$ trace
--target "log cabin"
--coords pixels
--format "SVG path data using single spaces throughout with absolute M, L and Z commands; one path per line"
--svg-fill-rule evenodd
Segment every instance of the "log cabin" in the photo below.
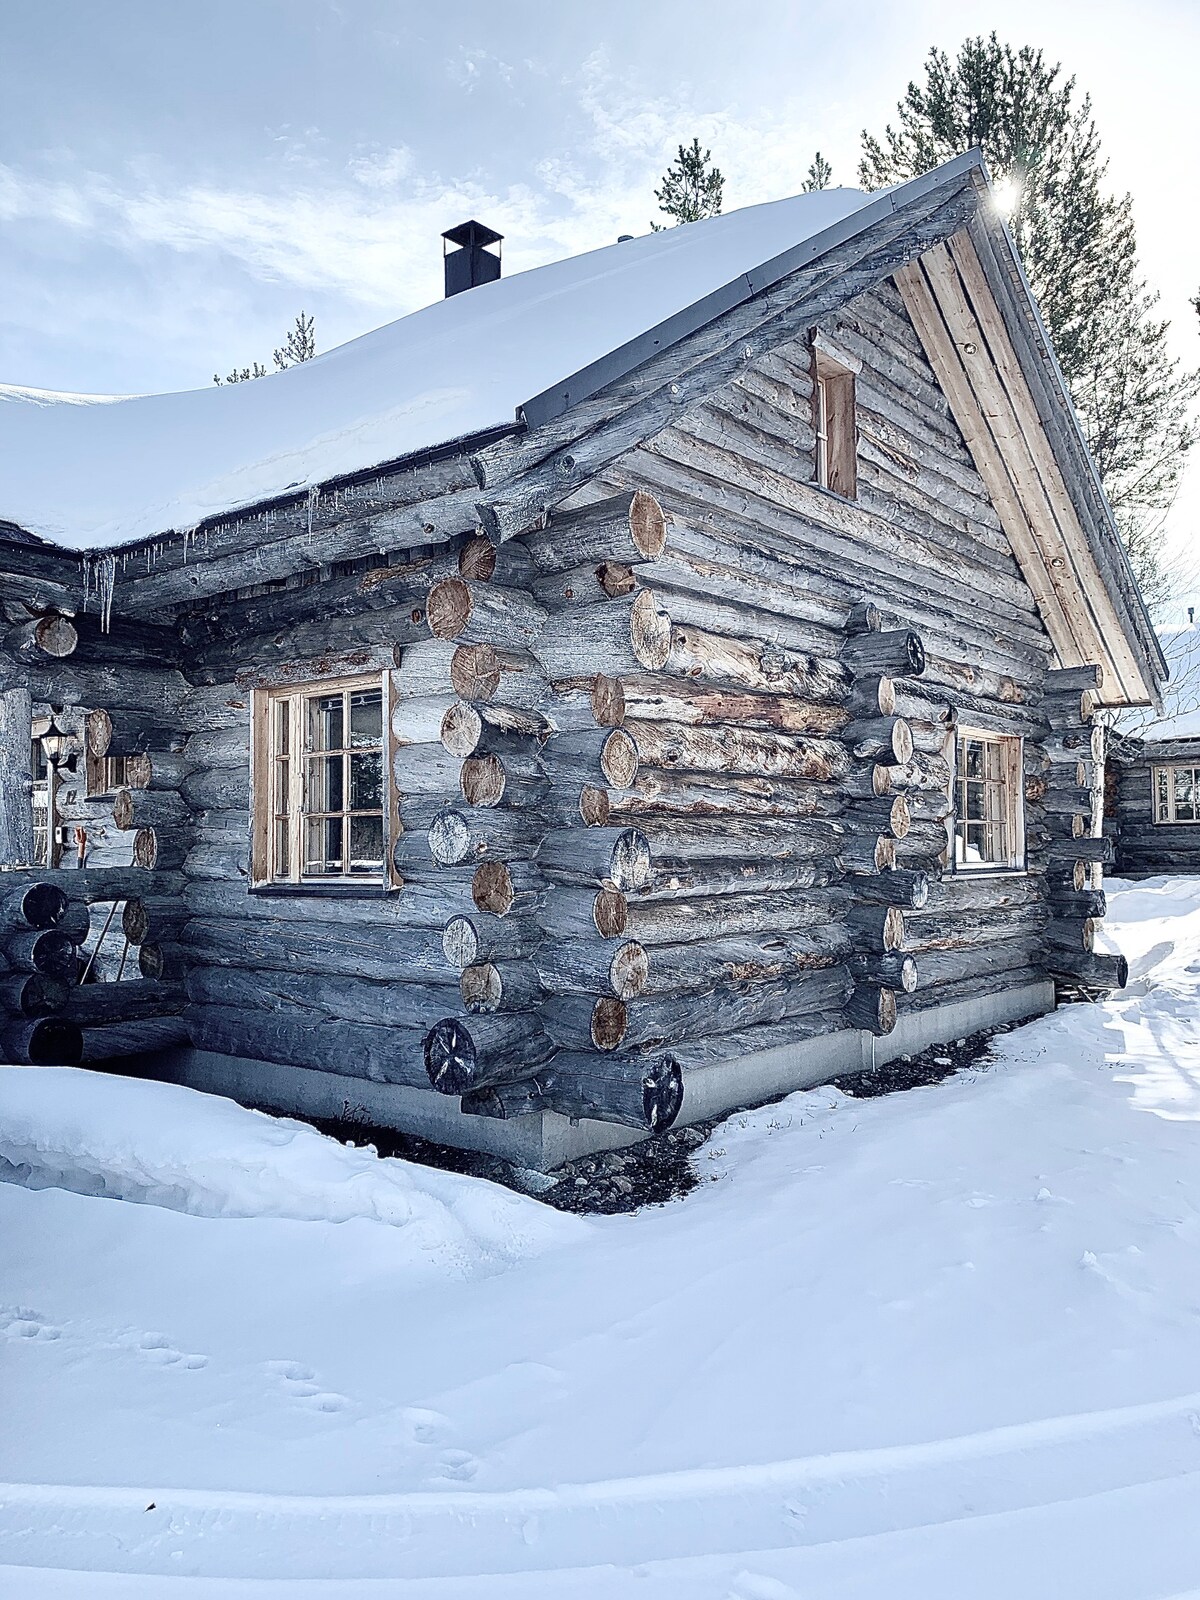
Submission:
M 287 1112 L 361 1118 L 544 1168 L 1054 1006 L 1057 982 L 1108 987 L 1124 982 L 1124 961 L 1093 950 L 1111 844 L 1099 827 L 1104 754 L 1097 712 L 1157 703 L 1165 666 L 1014 248 L 975 152 L 883 194 L 827 189 L 659 233 L 502 278 L 492 229 L 468 224 L 448 235 L 447 298 L 300 367 L 231 388 L 95 403 L 10 390 L 4 407 L 0 510 L 3 976 L 8 1060 L 116 1063 Z
M 1107 766 L 1107 831 L 1114 840 L 1116 871 L 1127 877 L 1200 873 L 1200 633 L 1195 626 L 1194 609 L 1190 607 L 1187 624 L 1160 629 L 1160 638 L 1170 677 L 1160 709 L 1129 710 L 1115 717 Z

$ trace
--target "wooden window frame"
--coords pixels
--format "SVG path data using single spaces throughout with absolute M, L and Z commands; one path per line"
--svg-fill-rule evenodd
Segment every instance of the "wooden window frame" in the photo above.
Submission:
M 256 889 L 279 892 L 372 892 L 400 886 L 394 863 L 394 848 L 399 826 L 394 770 L 395 745 L 391 729 L 393 698 L 392 674 L 385 671 L 253 688 L 251 698 L 250 780 L 251 784 L 251 886 Z M 381 697 L 381 725 L 383 864 L 379 871 L 303 874 L 303 709 L 308 700 L 340 693 L 344 695 L 364 690 L 379 690 Z M 286 704 L 291 748 L 287 811 L 279 814 L 275 807 L 276 754 L 273 735 L 277 705 Z M 289 843 L 289 870 L 285 875 L 275 872 L 276 818 L 286 819 Z M 347 805 L 344 816 L 352 815 Z
M 982 728 L 960 727 L 955 732 L 951 765 L 951 811 L 948 821 L 950 860 L 955 874 L 974 875 L 1021 873 L 1027 871 L 1024 804 L 1024 741 L 1022 736 L 1002 733 Z M 1003 815 L 1000 819 L 1007 835 L 1006 860 L 962 861 L 958 855 L 961 841 L 965 850 L 965 833 L 960 841 L 959 825 L 964 822 L 962 799 L 966 781 L 979 781 L 995 784 L 995 780 L 969 780 L 960 777 L 960 754 L 970 741 L 1000 748 Z
M 1193 789 L 1200 800 L 1200 760 L 1183 762 L 1155 763 L 1152 767 L 1151 800 L 1152 819 L 1155 826 L 1200 826 L 1200 814 L 1190 819 L 1176 816 L 1177 795 L 1174 778 L 1177 773 L 1188 772 L 1192 774 Z M 1166 796 L 1168 816 L 1159 816 L 1159 788 L 1160 778 L 1167 778 Z M 1194 799 L 1192 808 L 1200 813 L 1200 804 Z
M 856 377 L 862 364 L 838 349 L 817 330 L 811 337 L 812 420 L 814 436 L 814 481 L 817 486 L 844 499 L 857 499 L 857 446 Z
M 88 798 L 108 797 L 121 788 L 145 787 L 137 756 L 97 756 L 89 750 L 85 752 L 86 792 Z

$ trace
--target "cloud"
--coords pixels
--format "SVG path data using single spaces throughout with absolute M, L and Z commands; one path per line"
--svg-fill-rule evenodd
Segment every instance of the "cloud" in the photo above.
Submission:
M 392 188 L 412 173 L 414 165 L 414 155 L 408 147 L 400 146 L 377 152 L 371 155 L 351 159 L 347 169 L 357 182 L 368 188 L 375 189 Z

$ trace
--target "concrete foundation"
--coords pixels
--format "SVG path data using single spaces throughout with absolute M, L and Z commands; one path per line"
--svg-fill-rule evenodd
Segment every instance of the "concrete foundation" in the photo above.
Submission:
M 642 1135 L 620 1126 L 547 1113 L 505 1121 L 462 1115 L 456 1099 L 426 1091 L 186 1048 L 144 1064 L 147 1074 L 285 1113 L 307 1117 L 358 1120 L 411 1133 L 439 1143 L 494 1154 L 521 1166 L 546 1171 L 583 1155 L 638 1142 Z M 893 1033 L 882 1040 L 860 1031 L 843 1031 L 740 1057 L 688 1074 L 680 1123 L 687 1124 L 763 1102 L 1006 1022 L 1034 1017 L 1054 1008 L 1054 985 L 1047 981 L 902 1015 Z

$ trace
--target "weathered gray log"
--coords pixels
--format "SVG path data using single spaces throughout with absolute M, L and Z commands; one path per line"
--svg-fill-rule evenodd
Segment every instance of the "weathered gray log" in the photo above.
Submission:
M 55 927 L 65 916 L 70 902 L 67 895 L 59 884 L 42 879 L 9 888 L 4 887 L 4 880 L 0 878 L 0 929 L 22 924 L 37 930 L 45 930 Z
M 4 874 L 0 885 L 12 882 L 15 907 L 24 891 L 19 885 L 47 884 L 65 897 L 68 903 L 122 900 L 140 896 L 176 896 L 182 893 L 184 880 L 181 874 L 162 872 L 151 873 L 136 868 L 114 866 L 80 869 L 69 867 L 51 869 L 40 867 L 21 873 Z M 0 927 L 8 920 L 0 901 Z M 67 913 L 65 905 L 59 913 L 60 918 Z
M 636 778 L 639 766 L 639 747 L 629 727 L 601 729 L 556 735 L 543 749 L 542 758 L 546 770 L 559 783 L 589 783 L 621 790 L 630 787 Z
M 188 805 L 177 792 L 122 788 L 117 791 L 112 804 L 113 819 L 117 827 L 124 831 L 151 828 L 162 832 L 182 827 L 191 816 Z
M 841 903 L 836 893 L 818 888 L 782 893 L 735 895 L 688 901 L 628 902 L 625 925 L 629 936 L 649 946 L 742 936 L 806 931 L 815 938 L 821 928 L 830 928 L 830 942 L 840 938 L 840 931 L 831 920 L 834 906 Z M 651 948 L 650 958 L 653 971 L 654 952 Z
M 864 834 L 852 836 L 839 840 L 836 851 L 837 864 L 843 872 L 859 875 L 871 875 L 892 870 L 896 867 L 898 858 L 898 843 L 894 836 L 882 834 L 875 836 Z
M 1029 965 L 1036 949 L 1036 938 L 1027 934 L 1014 938 L 1000 938 L 987 944 L 966 949 L 923 952 L 919 958 L 920 988 L 929 990 L 948 983 L 956 983 L 972 977 L 983 979 L 1024 968 Z
M 56 928 L 41 931 L 27 928 L 17 928 L 1 934 L 4 949 L 13 970 L 20 972 L 34 971 L 70 984 L 77 982 L 79 962 L 77 946 L 67 935 Z
M 548 891 L 537 916 L 543 931 L 557 939 L 618 938 L 625 932 L 629 909 L 626 896 L 618 890 L 603 887 L 597 891 L 569 886 L 553 886 Z
M 1075 920 L 1053 918 L 1043 927 L 1042 936 L 1044 943 L 1071 951 L 1076 949 L 1090 954 L 1093 949 L 1097 924 L 1094 918 Z
M 1104 676 L 1102 667 L 1097 664 L 1047 669 L 1044 680 L 1045 693 L 1049 695 L 1081 693 L 1085 690 L 1097 695 L 1103 688 Z
M 498 1084 L 531 1077 L 553 1052 L 553 1045 L 541 1029 L 537 1013 L 513 1014 L 442 1019 L 426 1035 L 423 1046 L 426 1073 L 435 1090 L 444 1094 L 461 1095 Z
M 1106 915 L 1107 901 L 1104 891 L 1088 889 L 1077 893 L 1058 892 L 1053 888 L 1048 889 L 1048 902 L 1055 917 L 1068 919 L 1081 918 L 1101 919 Z
M 834 819 L 797 816 L 793 818 L 751 817 L 741 818 L 700 814 L 680 817 L 649 815 L 637 825 L 649 842 L 655 864 L 711 860 L 727 862 L 794 859 L 808 862 L 829 860 L 843 832 Z
M 941 757 L 950 749 L 954 730 L 952 726 L 939 721 L 921 720 L 912 717 L 908 722 L 914 754 Z
M 990 912 L 981 910 L 972 916 L 964 916 L 960 910 L 941 910 L 913 914 L 908 920 L 905 947 L 917 955 L 924 962 L 926 951 L 975 948 L 1023 934 L 1037 935 L 1046 920 L 1046 909 L 1035 900 L 1027 904 L 998 908 Z
M 227 1055 L 281 1063 L 353 1078 L 418 1087 L 427 1087 L 422 1051 L 422 1030 L 357 1024 L 329 1016 L 314 1020 L 283 1013 L 195 1004 L 186 1012 L 189 1036 L 196 1047 Z
M 179 792 L 188 811 L 202 810 L 239 811 L 248 815 L 250 800 L 249 769 L 216 767 L 191 773 L 183 778 Z M 151 825 L 163 827 L 169 825 L 165 821 Z
M 843 779 L 836 784 L 800 779 L 725 774 L 716 776 L 669 772 L 642 765 L 632 789 L 611 797 L 612 821 L 635 821 L 639 827 L 672 826 L 675 819 L 708 818 L 731 830 L 745 826 L 773 825 L 775 819 L 794 821 L 801 818 L 838 816 L 843 809 Z
M 633 737 L 643 766 L 710 773 L 790 777 L 825 782 L 835 781 L 849 770 L 851 760 L 844 746 L 836 740 L 757 731 L 741 727 L 683 727 L 679 725 L 627 719 L 623 732 Z
M 462 1004 L 467 1012 L 481 1014 L 500 1012 L 527 1012 L 535 1010 L 544 998 L 544 990 L 536 972 L 526 961 L 510 962 L 484 962 L 467 967 L 460 976 L 460 995 Z
M 640 674 L 612 681 L 619 685 L 625 717 L 688 726 L 727 724 L 754 729 L 829 737 L 837 735 L 850 716 L 841 704 L 819 702 L 788 695 L 758 692 L 669 676 Z M 870 714 L 878 714 L 877 693 Z
M 671 1055 L 622 1057 L 610 1054 L 601 1057 L 560 1052 L 538 1080 L 546 1107 L 569 1117 L 620 1124 L 651 1134 L 665 1132 L 676 1120 L 682 1108 L 685 1095 L 682 1072 Z
M 190 1035 L 183 1015 L 173 1014 L 87 1028 L 83 1037 L 82 1061 L 86 1062 L 110 1060 L 139 1055 L 151 1055 L 188 1044 Z
M 650 590 L 642 588 L 635 595 L 582 605 L 549 617 L 536 641 L 530 647 L 549 680 L 570 679 L 590 674 L 616 675 L 660 670 L 666 663 L 671 646 L 671 622 Z
M 920 910 L 927 904 L 930 888 L 928 875 L 922 871 L 898 869 L 882 871 L 873 876 L 865 875 L 855 880 L 853 891 L 856 899 L 861 902 L 896 906 L 902 909 Z
M 497 961 L 519 960 L 528 957 L 541 942 L 542 932 L 536 923 L 521 918 L 500 918 L 482 913 L 462 914 L 450 918 L 442 931 L 441 946 L 443 959 L 451 971 L 458 974 L 470 966 L 490 960 Z
M 882 627 L 882 615 L 879 607 L 875 602 L 863 599 L 851 606 L 844 624 L 844 630 L 847 636 L 851 637 L 870 632 L 878 632 Z
M 182 984 L 135 978 L 118 982 L 90 983 L 78 986 L 71 993 L 69 1011 L 72 1018 L 86 1029 L 91 1026 L 133 1021 L 148 1017 L 180 1012 L 186 1003 L 186 995 Z
M 32 705 L 30 691 L 24 687 L 10 689 L 0 694 L 0 865 L 23 865 L 32 863 L 34 855 L 34 839 L 31 794 L 31 745 Z
M 1104 729 L 1098 725 L 1091 728 L 1077 727 L 1060 730 L 1054 729 L 1042 742 L 1041 748 L 1051 762 L 1072 764 L 1080 760 L 1104 761 Z
M 545 827 L 537 816 L 501 808 L 464 808 L 460 810 L 448 807 L 438 811 L 426 827 L 402 834 L 395 847 L 395 863 L 398 871 L 427 869 L 431 862 L 447 867 L 489 859 L 527 858 L 535 853 Z
M 779 645 L 760 643 L 708 633 L 699 628 L 674 625 L 671 629 L 669 655 L 663 666 L 673 676 L 770 694 L 794 697 L 802 702 L 841 705 L 852 689 L 853 679 L 849 669 L 834 659 L 791 650 Z
M 155 828 L 145 827 L 137 830 L 134 836 L 132 854 L 134 867 L 157 871 L 171 871 L 184 865 L 186 860 L 188 874 L 196 870 L 196 875 L 204 875 L 199 866 L 203 856 L 203 851 L 190 852 L 186 840 L 177 834 L 164 834 Z M 239 865 L 235 868 L 244 875 L 248 870 L 248 843 L 234 851 Z M 229 868 L 227 858 L 222 864 L 216 875 L 224 876 Z M 193 868 L 193 854 L 197 865 Z
M 454 976 L 443 951 L 439 930 L 319 921 L 287 922 L 248 908 L 242 919 L 201 917 L 191 920 L 184 929 L 184 942 L 197 963 L 309 973 L 343 974 L 397 982 L 450 982 Z
M 65 1017 L 56 1016 L 13 1024 L 0 1033 L 0 1059 L 7 1063 L 38 1065 L 76 1065 L 82 1060 L 83 1036 L 77 1024 Z
M 1073 979 L 1082 985 L 1101 989 L 1124 988 L 1128 980 L 1128 964 L 1124 955 L 1072 952 L 1052 947 L 1045 954 L 1046 969 L 1058 977 Z
M 103 712 L 107 722 L 107 744 L 103 753 L 112 757 L 179 751 L 184 745 L 187 735 L 182 728 L 165 719 L 161 707 L 148 711 L 133 707 L 113 707 Z M 103 724 L 96 723 L 96 738 L 102 737 Z
M 546 789 L 545 776 L 535 755 L 530 751 L 507 755 L 503 758 L 494 754 L 470 757 L 462 763 L 459 781 L 460 792 L 469 805 L 483 807 L 504 806 L 517 809 L 535 805 Z
M 502 917 L 510 915 L 525 917 L 535 914 L 543 903 L 548 889 L 547 881 L 537 864 L 530 862 L 492 860 L 481 863 L 474 871 L 471 884 L 471 898 L 477 910 Z
M 537 577 L 532 584 L 532 593 L 539 603 L 551 611 L 573 606 L 590 604 L 602 596 L 617 598 L 632 594 L 638 585 L 633 566 L 620 562 L 604 561 L 599 563 L 590 563 L 559 573 Z
M 865 721 L 848 723 L 842 731 L 841 737 L 855 759 L 862 761 L 869 760 L 888 766 L 904 766 L 912 759 L 914 746 L 912 731 L 908 723 L 900 718 L 878 718 Z
M 494 751 L 502 755 L 511 749 L 520 747 L 515 741 L 541 742 L 551 734 L 551 727 L 540 713 L 529 712 L 489 702 L 479 709 L 465 701 L 456 700 L 447 708 L 439 723 L 438 736 L 445 750 L 462 759 L 474 754 Z
M 429 591 L 426 606 L 428 628 L 434 637 L 446 641 L 491 645 L 511 649 L 528 649 L 533 647 L 547 616 L 546 610 L 524 591 L 487 583 L 470 583 L 460 576 L 445 578 Z
M 628 892 L 645 889 L 653 879 L 651 847 L 645 834 L 637 828 L 601 828 L 553 830 L 545 836 L 538 851 L 538 861 L 544 872 L 556 882 L 611 887 Z
M 666 518 L 656 498 L 642 490 L 619 494 L 570 511 L 554 511 L 543 528 L 524 535 L 521 541 L 540 573 L 562 572 L 583 564 L 611 559 L 633 564 L 654 559 L 663 553 L 667 536 Z
M 627 1001 L 646 990 L 649 965 L 648 953 L 638 941 L 626 941 L 616 945 L 593 938 L 589 941 L 585 939 L 546 941 L 533 952 L 533 963 L 543 988 L 548 992 L 571 992 L 595 995 L 611 994 Z
M 330 1017 L 377 1026 L 426 1030 L 450 1010 L 458 1010 L 459 994 L 455 984 L 394 983 L 342 975 L 203 967 L 195 967 L 187 976 L 187 993 L 192 1003 L 244 1007 L 251 1011 L 267 1010 L 309 1021 Z
M 855 983 L 854 991 L 845 1005 L 845 1018 L 848 1026 L 864 1030 L 878 1036 L 886 1036 L 895 1029 L 897 1015 L 895 990 L 869 982 Z
M 1070 839 L 1054 839 L 1049 843 L 1048 852 L 1051 863 L 1059 865 L 1074 861 L 1085 861 L 1111 865 L 1114 859 L 1115 847 L 1111 837 L 1096 838 L 1084 836 Z
M 67 984 L 44 973 L 36 972 L 28 975 L 13 975 L 0 979 L 0 1012 L 8 1011 L 11 1015 L 29 1019 L 49 1016 L 63 1010 L 71 992 Z
M 182 943 L 149 939 L 136 948 L 136 957 L 138 970 L 143 978 L 157 980 L 181 980 L 186 976 L 192 965 L 191 952 Z
M 818 850 L 816 863 L 792 857 L 766 858 L 759 860 L 660 862 L 650 885 L 637 899 L 640 906 L 666 901 L 784 892 L 791 890 L 822 888 L 834 878 L 841 879 L 840 860 L 837 868 L 820 864 L 826 852 Z
M 899 907 L 892 905 L 857 904 L 847 908 L 844 920 L 857 948 L 870 952 L 896 952 L 905 949 L 906 923 L 904 914 Z
M 142 944 L 151 938 L 175 940 L 190 913 L 182 897 L 167 897 L 155 895 L 147 897 L 130 897 L 123 903 L 120 923 L 122 935 L 132 944 Z
M 71 619 L 53 611 L 19 624 L 8 631 L 3 640 L 2 649 L 17 660 L 30 664 L 36 664 L 46 657 L 65 658 L 74 652 L 78 643 L 78 634 Z
M 567 1048 L 588 1048 L 589 1035 L 593 1047 L 602 1051 L 665 1044 L 701 1029 L 719 1037 L 751 1026 L 812 1014 L 828 1016 L 840 1011 L 851 986 L 846 967 L 833 966 L 766 983 L 722 985 L 687 995 L 642 997 L 627 1004 L 611 997 L 597 1000 L 584 1029 L 580 1025 L 582 996 L 553 997 L 541 1008 L 548 1032 Z
M 922 791 L 935 791 L 940 794 L 948 791 L 951 778 L 949 764 L 941 755 L 916 752 L 906 764 L 895 766 L 881 764 L 875 767 L 872 774 L 873 786 L 877 794 Z
M 464 1115 L 484 1116 L 500 1120 L 511 1120 L 552 1109 L 544 1094 L 539 1079 L 530 1079 L 514 1083 L 497 1085 L 486 1089 L 478 1090 L 461 1097 L 459 1108 Z
M 606 787 L 591 783 L 579 783 L 577 779 L 559 779 L 552 773 L 541 803 L 541 811 L 549 828 L 605 827 L 615 820 L 612 815 L 614 799 L 626 799 L 631 791 L 622 791 L 611 798 Z
M 907 679 L 919 677 L 925 671 L 925 650 L 920 636 L 910 630 L 867 632 L 847 638 L 841 649 L 841 660 L 857 677 L 878 676 Z
M 644 991 L 648 995 L 667 995 L 707 989 L 721 984 L 777 982 L 844 962 L 852 952 L 851 936 L 839 924 L 829 924 L 810 935 L 798 931 L 655 946 L 649 951 Z
M 920 977 L 916 960 L 912 955 L 899 952 L 855 956 L 849 963 L 857 984 L 878 986 L 908 994 L 916 990 Z

